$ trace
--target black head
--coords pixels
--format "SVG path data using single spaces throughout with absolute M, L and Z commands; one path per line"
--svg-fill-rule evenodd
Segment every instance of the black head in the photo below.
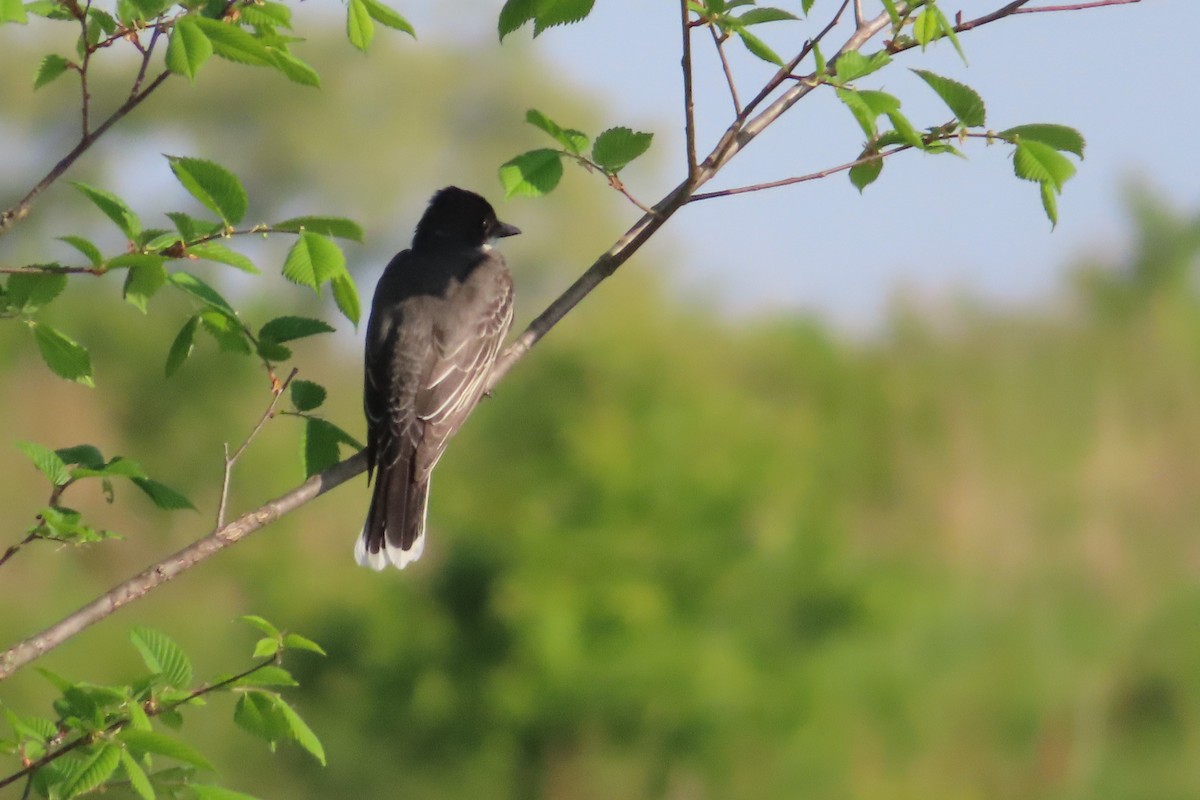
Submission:
M 521 232 L 517 227 L 499 222 L 492 206 L 480 195 L 450 185 L 434 194 L 428 207 L 417 226 L 413 242 L 414 250 L 448 245 L 469 246 L 481 246 L 494 239 L 515 235 Z

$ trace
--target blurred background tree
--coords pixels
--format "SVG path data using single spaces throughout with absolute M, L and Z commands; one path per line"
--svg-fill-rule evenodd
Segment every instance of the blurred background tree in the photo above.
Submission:
M 238 662 L 255 637 L 232 626 L 238 614 L 258 613 L 319 640 L 329 657 L 297 658 L 295 703 L 325 742 L 327 768 L 294 749 L 275 754 L 216 715 L 196 716 L 189 739 L 219 766 L 223 783 L 266 797 L 964 797 L 1061 798 L 1188 797 L 1199 793 L 1197 520 L 1200 359 L 1195 271 L 1200 254 L 1200 215 L 1162 206 L 1145 190 L 1130 193 L 1136 248 L 1126 257 L 1085 261 L 1052 305 L 1000 312 L 965 299 L 933 309 L 899 303 L 879 335 L 853 338 L 812 319 L 780 314 L 737 319 L 673 294 L 661 270 L 628 272 L 591 300 L 486 402 L 446 455 L 432 503 L 436 542 L 416 570 L 380 576 L 356 568 L 349 554 L 368 499 L 363 480 L 329 495 L 42 659 L 49 670 L 102 683 L 128 680 L 138 660 L 115 630 L 143 623 L 170 632 L 208 675 Z M 132 196 L 146 213 L 181 196 L 163 165 L 131 160 L 137 143 L 213 157 L 246 178 L 256 220 L 312 212 L 330 195 L 370 231 L 369 246 L 350 250 L 350 267 L 365 295 L 389 253 L 405 245 L 431 185 L 475 182 L 529 141 L 506 111 L 547 96 L 582 124 L 602 125 L 595 107 L 524 58 L 482 63 L 477 53 L 381 47 L 365 60 L 316 38 L 305 54 L 327 81 L 302 122 L 291 118 L 290 87 L 268 73 L 228 79 L 214 63 L 193 89 L 157 98 L 74 176 Z M 13 642 L 195 537 L 217 503 L 222 441 L 240 441 L 263 409 L 262 371 L 203 342 L 174 381 L 160 380 L 166 345 L 188 310 L 179 298 L 155 298 L 151 315 L 95 298 L 118 288 L 103 282 L 76 282 L 46 314 L 88 337 L 98 381 L 93 391 L 50 376 L 23 332 L 0 326 L 0 437 L 67 445 L 85 441 L 131 456 L 194 500 L 204 516 L 164 515 L 140 499 L 108 507 L 97 490 L 75 504 L 127 539 L 85 549 L 28 548 L 0 576 L 12 613 L 0 615 L 0 635 Z M 532 233 L 505 247 L 518 278 L 523 319 L 608 243 L 624 201 L 568 181 L 551 204 L 517 200 L 504 214 Z M 247 508 L 298 483 L 299 425 L 282 418 L 266 428 L 235 474 L 233 508 Z M 298 346 L 304 376 L 332 388 L 328 415 L 360 434 L 358 340 L 349 331 Z M 260 282 L 218 276 L 248 318 L 322 313 L 318 300 L 274 276 Z M 58 186 L 20 239 L 3 239 L 5 260 L 39 260 L 45 240 L 97 215 Z M 55 98 L 42 105 L 6 103 L 1 114 L 15 141 L 54 153 Z M 45 481 L 22 463 L 0 486 L 12 538 L 27 525 Z M 5 706 L 34 709 L 54 692 L 29 669 L 0 685 Z M 4 97 L 23 94 L 36 41 L 0 52 Z M 404 175 L 378 169 L 380 148 L 394 153 Z M 282 260 L 282 244 L 264 242 L 260 263 Z M 670 269 L 671 248 L 660 244 L 651 255 Z

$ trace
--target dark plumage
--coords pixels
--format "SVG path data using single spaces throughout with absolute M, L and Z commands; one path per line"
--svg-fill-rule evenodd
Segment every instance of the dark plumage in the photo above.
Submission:
M 512 320 L 512 283 L 504 259 L 490 243 L 521 231 L 498 220 L 488 201 L 476 194 L 452 186 L 435 193 L 416 229 L 412 248 L 393 257 L 377 285 L 366 335 L 364 389 L 364 406 L 368 428 L 368 479 L 375 473 L 374 489 L 366 523 L 354 551 L 359 564 L 382 570 L 389 562 L 401 569 L 423 553 L 430 474 L 453 434 L 459 429 L 482 395 L 484 385 Z

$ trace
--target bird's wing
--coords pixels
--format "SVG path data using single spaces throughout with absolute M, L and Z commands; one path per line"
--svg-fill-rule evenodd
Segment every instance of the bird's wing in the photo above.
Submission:
M 512 321 L 513 312 L 511 284 L 504 273 L 497 282 L 492 298 L 478 309 L 473 320 L 456 319 L 456 324 L 435 327 L 433 334 L 433 359 L 425 378 L 417 389 L 415 400 L 416 415 L 425 428 L 417 459 L 415 478 L 425 478 L 441 456 L 450 437 L 458 430 L 481 397 L 489 373 Z

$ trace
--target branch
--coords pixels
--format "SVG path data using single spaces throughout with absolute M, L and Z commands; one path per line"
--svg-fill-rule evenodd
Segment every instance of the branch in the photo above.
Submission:
M 740 117 L 742 113 L 742 109 L 734 81 L 731 68 L 723 47 L 724 37 L 717 32 L 716 27 L 711 24 L 708 27 L 711 34 L 722 64 L 724 74 L 731 96 L 736 115 Z
M 800 176 L 734 188 L 695 194 L 688 199 L 688 203 L 715 198 L 724 197 L 776 188 L 825 178 L 877 159 L 881 159 L 908 150 L 913 149 L 913 145 L 905 144 L 892 149 L 860 157 L 856 160 L 823 170 Z
M 364 471 L 366 466 L 365 453 L 361 452 L 310 478 L 298 487 L 202 538 L 163 560 L 149 567 L 40 633 L 0 653 L 0 682 L 14 672 L 120 608 L 217 553 Z
M 687 173 L 689 178 L 695 175 L 697 168 L 696 139 L 694 108 L 692 59 L 688 4 L 687 0 L 681 0 L 681 14 L 682 48 L 681 65 L 683 77 L 684 110 L 687 164 Z
M 234 453 L 230 455 L 228 443 L 224 444 L 225 462 L 223 472 L 222 485 L 216 521 L 216 525 L 218 529 L 224 526 L 231 475 L 233 467 L 252 441 L 262 429 L 268 420 L 272 418 L 274 410 L 281 396 L 298 372 L 298 368 L 293 368 L 287 378 L 282 383 L 278 383 L 272 374 L 272 380 L 276 385 L 272 387 L 273 395 L 272 400 L 252 430 Z

